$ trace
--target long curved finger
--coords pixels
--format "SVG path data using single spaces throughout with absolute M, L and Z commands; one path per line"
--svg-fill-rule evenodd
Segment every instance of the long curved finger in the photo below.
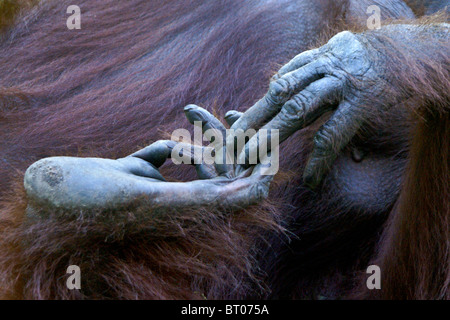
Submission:
M 230 177 L 233 173 L 233 168 L 232 164 L 234 159 L 232 153 L 227 153 L 226 144 L 226 138 L 227 134 L 224 126 L 219 120 L 206 110 L 195 105 L 189 105 L 184 108 L 187 117 L 191 124 L 193 124 L 197 121 L 201 122 L 203 132 L 212 143 L 215 149 L 215 166 L 218 174 Z M 211 141 L 213 137 L 215 141 Z M 215 140 L 219 138 L 221 140 Z
M 216 170 L 214 165 L 210 163 L 206 163 L 204 160 L 204 154 L 212 154 L 214 148 L 206 147 L 179 142 L 173 148 L 170 156 L 176 165 L 182 163 L 194 165 L 196 169 L 197 175 L 199 179 L 210 179 L 214 178 L 218 176 L 218 172 Z M 178 160 L 174 160 L 174 156 L 176 156 Z
M 273 80 L 276 80 L 288 73 L 300 68 L 310 63 L 315 60 L 319 57 L 321 53 L 321 48 L 305 51 L 301 53 L 296 56 L 281 68 L 273 78 Z
M 265 96 L 249 109 L 233 124 L 232 129 L 241 129 L 245 131 L 251 128 L 258 129 L 274 117 L 280 110 L 283 104 L 287 102 L 291 97 L 293 95 L 299 92 L 315 81 L 324 76 L 329 62 L 326 58 L 322 58 L 308 64 L 297 70 L 287 73 L 282 77 L 270 83 L 269 90 Z
M 184 111 L 188 120 L 192 124 L 197 121 L 202 123 L 202 130 L 204 134 L 209 130 L 215 130 L 219 131 L 223 138 L 223 143 L 226 136 L 226 128 L 218 119 L 205 109 L 192 104 L 185 107 Z
M 340 99 L 343 88 L 342 82 L 338 79 L 334 77 L 328 76 L 312 83 L 302 91 L 296 95 L 283 106 L 281 110 L 271 121 L 261 128 L 267 131 L 268 136 L 267 140 L 271 142 L 271 136 L 272 130 L 278 130 L 279 143 L 281 143 L 298 130 L 312 123 L 327 111 L 331 110 L 336 106 Z M 250 150 L 259 150 L 259 138 L 260 132 L 256 136 L 252 137 L 246 145 L 244 150 L 240 154 L 238 158 L 238 164 L 249 163 Z M 268 151 L 272 147 L 268 145 Z
M 354 136 L 364 121 L 362 110 L 356 109 L 349 101 L 342 101 L 337 110 L 327 122 L 319 129 L 314 138 L 314 147 L 311 155 L 303 174 L 303 178 L 306 185 L 314 189 L 320 184 L 324 176 L 327 174 L 338 155 Z
M 144 160 L 150 163 L 157 168 L 164 164 L 164 163 L 171 155 L 173 149 L 177 143 L 176 141 L 166 140 L 159 140 L 149 146 L 138 151 L 130 155 L 130 156 L 139 158 Z
M 200 179 L 208 179 L 216 177 L 217 174 L 213 166 L 203 163 L 201 156 L 207 151 L 211 154 L 210 148 L 199 146 L 168 140 L 160 140 L 136 152 L 129 156 L 139 158 L 148 162 L 157 169 L 168 159 L 172 157 L 172 151 L 179 152 L 178 156 L 184 160 L 184 163 L 196 165 L 197 174 Z M 140 167 L 132 170 L 134 174 L 146 177 L 153 177 L 160 180 L 164 180 L 161 175 L 157 175 L 149 168 Z M 196 158 L 200 155 L 200 159 Z
M 279 134 L 280 142 L 282 142 L 298 130 L 311 124 L 326 112 L 332 110 L 338 103 L 342 96 L 343 85 L 340 79 L 329 76 L 314 82 L 299 93 L 295 95 L 284 105 L 279 113 L 268 123 L 261 128 L 269 131 L 275 129 L 279 129 Z
M 244 114 L 241 112 L 239 112 L 235 110 L 229 110 L 225 115 L 225 120 L 229 126 L 231 126 Z
M 133 157 L 129 156 L 129 157 L 122 158 L 116 160 L 123 165 L 125 170 L 134 175 L 158 180 L 162 181 L 166 181 L 156 167 L 152 164 L 138 157 Z

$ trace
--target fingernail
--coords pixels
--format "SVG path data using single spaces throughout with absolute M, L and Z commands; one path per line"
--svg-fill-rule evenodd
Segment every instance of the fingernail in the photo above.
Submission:
M 225 118 L 226 119 L 228 119 L 233 117 L 236 113 L 236 111 L 232 110 L 227 112 L 226 111 Z
M 184 112 L 189 112 L 193 110 L 198 109 L 198 106 L 194 105 L 195 104 L 191 104 L 184 107 Z

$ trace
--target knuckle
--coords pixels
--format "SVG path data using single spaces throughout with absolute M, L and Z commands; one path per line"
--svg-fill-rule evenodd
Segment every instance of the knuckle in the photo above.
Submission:
M 282 69 L 280 69 L 277 73 L 272 76 L 271 81 L 276 81 L 276 80 L 280 79 L 283 73 L 282 74 Z
M 168 150 L 169 141 L 165 140 L 159 140 L 155 142 L 152 145 L 155 151 L 160 152 L 164 152 L 167 148 Z
M 292 120 L 298 121 L 303 119 L 308 112 L 308 108 L 312 103 L 313 98 L 314 98 L 310 92 L 304 91 L 292 97 L 292 99 L 287 102 L 284 106 L 284 111 L 286 115 Z
M 227 113 L 226 111 L 225 118 L 230 117 L 232 117 L 236 115 L 237 113 L 238 115 L 238 111 L 234 110 L 229 110 Z
M 281 77 L 281 78 L 271 82 L 269 86 L 269 94 L 272 99 L 277 103 L 281 103 L 287 97 L 290 90 L 289 87 L 290 89 L 289 83 L 285 78 Z
M 350 44 L 357 42 L 357 38 L 355 34 L 349 31 L 342 31 L 334 36 L 330 39 L 327 45 L 332 49 L 338 48 L 339 49 L 344 48 Z
M 304 90 L 304 91 L 300 93 L 293 97 L 291 101 L 295 104 L 296 108 L 296 113 L 301 116 L 305 115 L 307 111 L 307 106 L 312 104 L 313 97 L 309 91 Z
M 166 146 L 168 141 L 166 140 L 159 140 L 155 142 L 152 145 L 156 147 L 165 146 Z
M 295 112 L 291 111 L 295 109 L 291 102 L 287 102 L 282 109 L 279 114 L 280 121 L 286 125 L 292 124 L 297 119 L 296 116 Z
M 297 120 L 304 116 L 305 110 L 305 106 L 303 102 L 298 98 L 297 97 L 290 100 L 285 104 L 284 109 L 285 114 L 292 120 Z
M 281 67 L 277 74 L 278 75 L 277 79 L 280 78 L 286 74 L 296 69 L 293 62 L 291 61 L 285 65 Z
M 315 149 L 320 152 L 324 152 L 328 151 L 332 149 L 333 141 L 333 136 L 334 136 L 333 132 L 330 127 L 325 126 L 317 132 L 313 140 Z

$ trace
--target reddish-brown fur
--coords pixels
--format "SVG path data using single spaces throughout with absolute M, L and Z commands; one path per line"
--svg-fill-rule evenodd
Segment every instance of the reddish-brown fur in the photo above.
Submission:
M 318 38 L 343 28 L 343 13 L 339 1 L 311 1 L 319 9 L 328 8 L 329 15 L 317 21 L 313 16 L 309 23 L 311 30 L 301 40 L 287 21 L 294 18 L 276 5 L 258 9 L 241 1 L 228 2 L 168 1 L 161 3 L 135 0 L 124 2 L 90 1 L 80 5 L 83 12 L 82 30 L 69 32 L 65 25 L 65 1 L 51 1 L 27 15 L 4 36 L 15 40 L 7 46 L 3 40 L 0 51 L 0 147 L 3 162 L 0 169 L 0 298 L 181 298 L 306 297 L 350 295 L 364 298 L 369 294 L 362 289 L 355 293 L 355 275 L 375 257 L 382 267 L 385 285 L 378 298 L 449 298 L 449 271 L 448 142 L 448 69 L 427 73 L 416 72 L 420 81 L 408 78 L 406 86 L 419 97 L 410 103 L 431 108 L 415 108 L 426 121 L 421 120 L 412 144 L 411 159 L 401 194 L 384 232 L 376 257 L 373 252 L 387 214 L 354 216 L 344 202 L 336 206 L 330 193 L 318 195 L 301 186 L 301 176 L 314 128 L 303 130 L 288 141 L 281 152 L 283 172 L 272 187 L 270 199 L 263 204 L 238 212 L 226 212 L 220 209 L 161 213 L 157 208 L 128 208 L 103 214 L 103 218 L 93 218 L 87 213 L 81 218 L 57 219 L 50 208 L 44 208 L 47 219 L 28 221 L 24 216 L 27 200 L 22 186 L 23 170 L 34 161 L 46 156 L 65 155 L 116 157 L 125 156 L 176 128 L 189 126 L 181 110 L 185 104 L 196 103 L 217 111 L 220 116 L 228 109 L 245 110 L 266 92 L 269 77 L 278 66 L 314 44 Z M 300 216 L 294 206 L 319 217 L 299 227 L 300 231 L 321 229 L 303 239 L 314 254 L 301 256 L 311 265 L 294 265 L 295 259 L 282 260 L 288 237 L 296 238 L 288 222 Z M 66 269 L 69 264 L 79 265 L 83 271 L 82 291 L 70 291 L 65 287 Z M 165 171 L 174 179 L 191 179 L 193 173 L 168 166 Z M 297 270 L 306 274 L 303 280 L 295 280 Z M 401 75 L 400 80 L 404 80 L 410 75 Z
M 428 39 L 419 39 L 415 45 L 407 48 L 395 45 L 401 54 L 393 57 L 394 64 L 399 65 L 401 60 L 409 68 L 394 70 L 404 89 L 413 95 L 408 103 L 413 115 L 418 121 L 413 130 L 408 164 L 400 196 L 387 222 L 378 250 L 378 255 L 374 261 L 383 271 L 382 281 L 387 285 L 379 292 L 371 292 L 370 297 L 389 299 L 450 299 L 450 146 L 448 138 L 450 134 L 450 75 L 448 51 L 448 40 L 434 43 L 433 54 L 416 48 L 424 48 Z M 422 19 L 422 23 L 431 23 L 436 18 L 447 19 L 439 16 Z M 435 61 L 447 61 L 442 64 Z

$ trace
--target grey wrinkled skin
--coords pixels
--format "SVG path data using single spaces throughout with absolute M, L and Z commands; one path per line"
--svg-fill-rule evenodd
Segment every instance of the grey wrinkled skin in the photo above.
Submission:
M 308 126 L 328 111 L 334 111 L 330 119 L 319 129 L 314 138 L 314 147 L 303 176 L 305 184 L 313 189 L 318 187 L 339 153 L 353 138 L 365 121 L 378 112 L 387 110 L 406 97 L 387 94 L 391 88 L 389 79 L 393 76 L 388 72 L 384 63 L 389 63 L 383 53 L 373 47 L 365 34 L 356 34 L 346 31 L 336 35 L 323 47 L 301 53 L 280 69 L 270 84 L 268 93 L 245 113 L 233 124 L 232 128 L 246 130 L 250 128 L 275 129 L 279 130 L 280 141 L 285 140 L 298 130 Z M 379 32 L 387 31 L 403 42 L 414 41 L 414 36 L 424 31 L 423 27 L 408 25 L 397 25 L 384 27 Z M 258 149 L 258 134 L 251 138 L 239 156 L 239 163 L 248 163 L 249 150 Z M 434 26 L 448 36 L 448 24 Z M 387 97 L 383 101 L 380 97 Z M 404 35 L 409 35 L 408 39 Z
M 193 149 L 198 147 L 172 141 L 159 141 L 127 157 L 115 160 L 98 158 L 57 157 L 45 158 L 31 165 L 25 173 L 24 184 L 29 199 L 38 204 L 43 204 L 62 209 L 111 209 L 128 205 L 142 198 L 148 204 L 159 207 L 182 208 L 188 208 L 204 206 L 240 208 L 255 204 L 267 197 L 269 186 L 273 176 L 260 174 L 264 167 L 261 163 L 235 177 L 230 178 L 228 172 L 217 172 L 214 167 L 201 164 L 197 165 L 197 171 L 205 180 L 197 180 L 189 182 L 166 182 L 157 169 L 169 158 L 174 147 L 178 145 L 183 145 L 183 156 L 189 158 L 193 162 L 195 153 Z M 185 110 L 191 119 L 202 117 L 207 129 L 219 125 L 226 129 L 210 113 L 199 107 L 194 108 L 190 107 Z

